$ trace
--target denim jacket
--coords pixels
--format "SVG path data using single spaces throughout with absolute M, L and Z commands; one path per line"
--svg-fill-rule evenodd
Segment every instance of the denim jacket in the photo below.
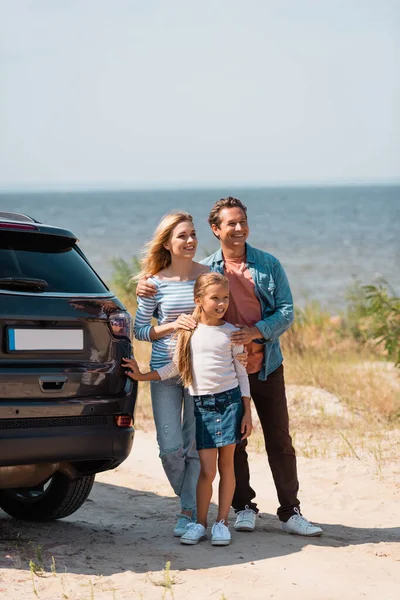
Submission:
M 283 358 L 278 337 L 285 332 L 292 324 L 294 315 L 292 294 L 286 274 L 278 259 L 268 253 L 252 247 L 246 243 L 246 263 L 255 284 L 255 293 L 261 305 L 262 319 L 254 324 L 260 331 L 263 337 L 254 341 L 264 344 L 264 360 L 259 375 L 259 379 L 266 380 L 268 375 L 274 371 L 281 365 Z M 200 261 L 203 264 L 210 266 L 211 270 L 224 274 L 224 262 L 222 250 L 220 249 L 210 256 Z

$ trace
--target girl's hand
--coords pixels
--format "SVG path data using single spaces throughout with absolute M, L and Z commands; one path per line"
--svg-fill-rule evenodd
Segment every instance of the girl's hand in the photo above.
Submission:
M 250 411 L 246 411 L 243 416 L 241 424 L 241 430 L 242 436 L 241 440 L 247 439 L 251 434 L 252 430 L 252 420 L 251 413 Z
M 123 358 L 122 366 L 125 368 L 131 369 L 130 370 L 126 372 L 126 375 L 132 379 L 138 381 L 140 381 L 142 376 L 143 376 L 135 359 L 131 359 Z
M 246 349 L 244 349 L 243 353 L 240 353 L 235 356 L 235 357 L 246 369 L 248 362 L 248 353 Z
M 136 295 L 140 297 L 148 297 L 146 298 L 152 297 L 156 294 L 157 290 L 156 286 L 152 283 L 151 282 L 147 282 L 148 277 L 144 277 L 139 280 L 136 290 Z
M 181 329 L 185 330 L 190 331 L 196 328 L 197 327 L 197 323 L 195 319 L 190 315 L 182 313 L 176 320 L 173 324 L 175 331 Z

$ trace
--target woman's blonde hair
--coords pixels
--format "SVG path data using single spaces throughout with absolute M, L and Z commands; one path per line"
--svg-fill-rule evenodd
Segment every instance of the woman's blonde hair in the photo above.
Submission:
M 186 387 L 192 384 L 193 379 L 190 346 L 190 341 L 194 331 L 179 330 L 175 354 L 175 359 L 182 383 Z M 211 272 L 213 273 L 203 273 L 197 278 L 194 287 L 194 297 L 195 301 L 203 298 L 209 285 L 221 284 L 229 286 L 229 281 L 223 274 Z M 199 323 L 202 308 L 198 303 L 192 315 L 196 322 Z
M 190 221 L 193 225 L 193 217 L 189 214 L 183 211 L 165 215 L 161 220 L 155 231 L 152 239 L 145 245 L 145 253 L 141 263 L 141 271 L 133 279 L 138 280 L 146 275 L 154 275 L 169 266 L 171 262 L 171 253 L 165 248 L 165 244 L 169 241 L 172 232 L 177 225 L 183 222 Z

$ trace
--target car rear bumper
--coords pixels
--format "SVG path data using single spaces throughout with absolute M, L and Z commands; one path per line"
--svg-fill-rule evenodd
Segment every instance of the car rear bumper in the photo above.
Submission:
M 44 427 L 38 427 L 0 430 L 0 466 L 6 466 L 25 465 L 43 463 L 77 463 L 76 468 L 81 472 L 87 473 L 93 470 L 90 465 L 94 460 L 100 468 L 94 470 L 104 470 L 117 467 L 129 454 L 132 447 L 134 436 L 134 427 L 119 428 L 116 424 L 113 416 L 108 416 L 106 424 L 88 424 L 61 426 L 51 426 L 49 422 L 54 420 L 48 418 L 49 424 Z
M 28 465 L 43 463 L 73 463 L 78 472 L 84 474 L 114 468 L 120 464 L 129 454 L 133 445 L 134 431 L 133 427 L 117 427 L 115 417 L 119 415 L 133 415 L 136 393 L 116 398 L 75 399 L 63 400 L 53 399 L 46 402 L 8 401 L 0 401 L 0 466 Z

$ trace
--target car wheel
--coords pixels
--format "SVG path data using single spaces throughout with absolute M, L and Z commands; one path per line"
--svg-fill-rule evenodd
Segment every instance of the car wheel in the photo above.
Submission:
M 32 521 L 49 521 L 70 515 L 80 508 L 87 498 L 93 486 L 95 475 L 90 475 L 72 480 L 62 473 L 56 473 L 45 484 L 31 488 L 27 488 L 0 490 L 0 508 L 14 518 Z

